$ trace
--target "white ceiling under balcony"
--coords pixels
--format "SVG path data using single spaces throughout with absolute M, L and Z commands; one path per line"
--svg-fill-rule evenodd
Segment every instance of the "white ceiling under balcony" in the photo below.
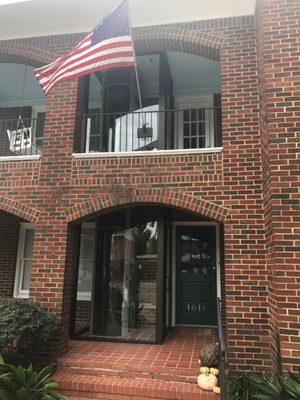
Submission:
M 210 92 L 215 90 L 220 89 L 221 82 L 219 66 L 219 62 L 211 60 L 195 55 L 176 52 L 168 52 L 167 56 L 173 82 L 174 89 L 174 93 L 179 95 L 200 91 L 198 90 L 205 91 L 206 90 Z
M 207 59 L 194 55 L 176 52 L 168 52 L 167 56 L 173 83 L 174 95 L 181 95 L 192 94 L 195 92 L 200 92 L 205 94 L 205 92 L 215 92 L 220 90 L 220 78 L 219 63 L 215 61 Z M 36 102 L 44 99 L 43 91 L 34 76 L 32 67 L 19 64 L 0 63 L 0 107 L 6 107 L 23 103 Z M 159 64 L 158 57 L 154 55 L 138 56 L 138 64 L 139 76 L 143 87 L 147 93 L 159 93 L 159 74 L 158 76 Z M 97 86 L 93 87 L 96 91 Z
M 0 1 L 0 40 L 25 37 L 52 35 L 76 32 L 88 32 L 106 15 L 107 15 L 120 0 L 15 0 Z M 162 0 L 129 0 L 132 26 L 143 26 L 219 18 L 254 14 L 256 0 Z
M 212 92 L 220 90 L 221 80 L 219 66 L 219 62 L 211 60 L 195 55 L 178 52 L 167 52 L 168 65 L 170 69 L 173 86 L 174 95 L 191 95 L 200 91 L 202 92 Z M 159 93 L 159 77 L 158 73 L 159 69 L 159 60 L 158 56 L 148 55 L 137 57 L 138 71 L 141 84 L 147 93 Z
M 32 67 L 21 65 L 22 64 L 0 63 L 0 107 L 6 107 L 20 105 L 27 105 L 34 102 L 41 102 L 45 96 L 40 86 L 34 76 Z

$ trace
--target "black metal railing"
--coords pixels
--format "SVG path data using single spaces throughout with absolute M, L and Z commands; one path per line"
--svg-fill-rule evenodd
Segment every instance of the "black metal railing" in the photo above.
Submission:
M 44 118 L 36 118 L 0 119 L 0 157 L 7 156 L 14 156 L 33 155 L 40 154 L 43 140 Z
M 226 376 L 225 371 L 226 373 L 226 351 L 223 331 L 222 316 L 222 302 L 220 298 L 218 296 L 217 301 L 217 310 L 218 326 L 218 330 L 219 352 L 219 383 L 221 391 L 221 400 L 227 400 Z
M 161 110 L 141 111 L 125 113 L 107 113 L 85 114 L 83 122 L 83 152 L 126 152 L 152 150 L 158 149 L 162 150 L 173 149 L 190 149 L 216 147 L 221 146 L 220 122 L 221 114 L 220 108 L 199 108 L 195 109 L 173 110 Z

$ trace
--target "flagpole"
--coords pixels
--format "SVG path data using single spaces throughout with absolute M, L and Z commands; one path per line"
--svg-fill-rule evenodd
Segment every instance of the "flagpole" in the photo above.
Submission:
M 129 25 L 130 34 L 132 45 L 133 57 L 134 61 L 134 65 L 135 75 L 137 87 L 138 97 L 140 108 L 142 115 L 142 121 L 144 127 L 146 124 L 144 118 L 144 114 L 142 102 L 141 92 L 139 79 L 137 67 L 136 56 L 135 48 L 133 38 L 131 23 L 130 12 L 129 4 L 129 0 L 125 0 L 127 4 L 127 9 Z

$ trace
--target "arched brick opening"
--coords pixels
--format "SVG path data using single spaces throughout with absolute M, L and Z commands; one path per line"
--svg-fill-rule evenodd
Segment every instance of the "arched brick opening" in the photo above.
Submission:
M 10 198 L 0 196 L 0 210 L 10 213 L 32 223 L 36 223 L 38 219 L 40 213 L 39 211 L 35 209 L 25 205 Z
M 30 46 L 15 43 L 3 42 L 0 45 L 0 55 L 1 63 L 14 63 L 23 64 L 35 67 L 41 66 L 49 63 L 53 60 L 53 56 L 50 52 Z
M 156 27 L 137 29 L 134 32 L 134 41 L 137 54 L 141 54 L 164 51 L 172 51 L 183 52 L 198 55 L 209 59 L 216 60 L 220 60 L 220 50 L 223 44 L 223 38 L 199 31 L 193 30 L 176 28 L 165 26 L 163 27 Z
M 95 222 L 94 217 L 117 212 L 125 208 L 152 207 L 157 209 L 162 208 L 171 208 L 180 212 L 187 217 L 185 222 L 189 220 L 189 214 L 191 217 L 191 221 L 207 224 L 209 221 L 203 221 L 203 217 L 218 223 L 210 226 L 216 226 L 216 240 L 224 240 L 219 235 L 219 229 L 227 218 L 228 210 L 224 207 L 192 195 L 171 190 L 155 189 L 132 189 L 128 188 L 114 191 L 79 204 L 66 211 L 66 219 L 69 227 L 68 236 L 67 254 L 66 266 L 65 293 L 63 309 L 66 319 L 64 323 L 66 329 L 65 334 L 68 335 L 67 326 L 70 326 L 70 335 L 74 338 L 75 326 L 80 328 L 80 326 L 90 320 L 91 307 L 90 303 L 86 302 L 82 299 L 78 298 L 76 288 L 78 276 L 74 272 L 79 264 L 75 261 L 78 256 L 78 240 L 82 227 L 78 222 L 85 223 L 87 227 L 91 221 Z M 169 235 L 170 244 L 174 249 L 174 245 L 173 239 Z M 223 272 L 220 270 L 221 274 L 217 279 L 224 280 Z M 157 264 L 161 271 L 165 268 L 162 264 Z M 219 257 L 219 250 L 216 248 L 217 257 Z M 70 299 L 77 299 L 77 301 L 70 302 Z M 159 251 L 167 251 L 165 247 Z M 223 284 L 221 290 L 224 294 Z M 84 228 L 87 229 L 96 229 L 94 228 Z
M 133 189 L 122 189 L 113 193 L 94 198 L 79 204 L 67 210 L 66 215 L 67 222 L 72 222 L 91 214 L 117 207 L 135 204 L 154 204 L 159 205 L 172 206 L 185 211 L 195 213 L 220 222 L 224 222 L 228 213 L 228 209 L 224 207 L 189 194 L 160 189 Z

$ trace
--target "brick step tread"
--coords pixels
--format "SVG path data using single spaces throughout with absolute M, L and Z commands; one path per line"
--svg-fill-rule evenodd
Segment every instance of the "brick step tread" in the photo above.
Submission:
M 67 400 L 88 400 L 92 399 L 101 400 L 162 400 L 159 398 L 140 396 L 134 396 L 110 394 L 101 394 L 89 393 L 88 395 L 82 394 L 78 392 L 75 393 L 71 391 L 66 391 L 68 392 L 64 392 L 64 394 L 67 398 Z M 202 398 L 198 398 L 198 400 L 211 400 L 212 398 L 213 397 L 200 397 Z
M 207 392 L 203 391 L 195 384 L 180 382 L 158 381 L 154 379 L 135 379 L 112 377 L 99 377 L 86 375 L 66 374 L 59 372 L 55 374 L 54 379 L 59 383 L 59 387 L 62 393 L 78 399 L 91 399 L 89 398 L 116 400 L 128 399 L 137 400 L 157 399 L 174 400 L 217 400 L 218 396 L 211 392 Z
M 150 365 L 146 367 L 144 362 L 140 364 L 137 363 L 133 364 L 131 363 L 129 364 L 117 362 L 116 363 L 102 362 L 92 360 L 80 361 L 72 359 L 64 359 L 62 360 L 58 359 L 57 364 L 58 368 L 72 368 L 72 371 L 76 369 L 80 371 L 84 369 L 87 370 L 108 370 L 140 372 L 147 372 L 154 373 L 158 373 L 162 372 L 174 375 L 178 374 L 186 376 L 196 376 L 199 370 L 198 365 L 194 368 L 186 367 L 180 362 L 180 367 L 173 366 L 159 365 L 159 360 L 154 366 Z
M 146 372 L 145 369 L 138 370 L 126 369 L 99 368 L 95 367 L 82 367 L 71 365 L 73 366 L 69 366 L 59 367 L 58 369 L 60 373 L 71 374 L 85 375 L 101 377 L 105 376 L 108 377 L 131 378 L 136 379 L 153 379 L 167 381 L 197 383 L 197 375 L 186 375 L 183 370 L 168 372 L 164 369 L 157 369 L 151 370 L 149 367 Z
M 156 398 L 152 397 L 151 398 L 142 396 L 135 396 L 108 394 L 99 394 L 91 393 L 87 395 L 83 395 L 78 392 L 75 393 L 71 391 L 63 393 L 67 398 L 67 400 L 88 400 L 92 399 L 101 400 L 161 400 L 160 398 Z M 212 398 L 210 397 L 203 397 L 199 398 L 205 400 L 209 400 Z

